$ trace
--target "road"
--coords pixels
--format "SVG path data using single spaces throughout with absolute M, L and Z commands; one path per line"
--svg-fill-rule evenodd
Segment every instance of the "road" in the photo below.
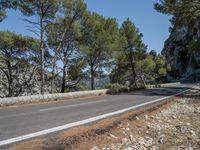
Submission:
M 0 108 L 0 147 L 25 139 L 29 139 L 31 137 L 41 136 L 41 135 L 58 131 L 69 128 L 74 126 L 79 125 L 80 121 L 85 120 L 89 118 L 93 118 L 93 119 L 97 116 L 101 116 L 106 114 L 110 114 L 117 111 L 122 110 L 128 108 L 150 102 L 169 96 L 173 95 L 188 89 L 192 87 L 192 84 L 177 84 L 172 87 L 164 88 L 151 89 L 129 93 L 117 95 L 113 95 L 103 96 L 91 98 L 87 98 L 57 102 L 50 103 L 36 104 Z M 97 117 L 96 120 L 101 119 Z M 87 123 L 83 121 L 82 124 Z M 65 126 L 70 124 L 71 126 Z M 96 121 L 94 120 L 88 120 L 91 121 Z

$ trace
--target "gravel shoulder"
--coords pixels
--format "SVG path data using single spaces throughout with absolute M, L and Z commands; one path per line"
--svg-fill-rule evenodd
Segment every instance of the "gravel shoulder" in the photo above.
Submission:
M 181 96 L 173 98 L 169 101 L 163 103 L 159 103 L 153 106 L 149 106 L 145 108 L 140 109 L 136 111 L 127 113 L 118 117 L 109 118 L 101 121 L 97 123 L 72 129 L 62 132 L 56 136 L 49 139 L 42 138 L 18 144 L 11 148 L 13 150 L 30 150 L 34 149 L 39 150 L 83 150 L 167 150 L 200 150 L 200 91 L 196 89 L 188 92 Z

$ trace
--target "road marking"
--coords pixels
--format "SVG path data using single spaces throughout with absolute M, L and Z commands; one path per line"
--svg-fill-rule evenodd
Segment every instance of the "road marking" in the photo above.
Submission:
M 52 107 L 44 109 L 40 109 L 39 111 L 41 112 L 55 110 L 63 109 L 68 108 L 79 106 L 84 106 L 85 105 L 92 104 L 101 103 L 106 101 L 108 100 L 104 99 L 102 100 L 97 101 L 82 103 L 77 104 L 62 106 L 56 107 Z
M 26 113 L 20 113 L 7 116 L 0 116 L 0 119 L 15 117 L 24 116 L 28 115 L 35 114 L 42 112 L 56 110 L 68 108 L 73 107 L 79 106 L 83 106 L 85 105 L 99 103 L 107 101 L 106 99 L 102 99 L 102 100 L 95 101 L 83 103 L 76 104 L 63 106 L 53 107 L 48 108 L 44 109 L 40 109 L 39 111 L 35 111 Z
M 24 116 L 28 115 L 37 114 L 39 112 L 34 111 L 34 112 L 20 113 L 7 116 L 0 116 L 0 119 L 8 118 L 15 117 Z
M 120 110 L 113 112 L 101 115 L 94 117 L 79 121 L 75 122 L 60 126 L 48 129 L 47 129 L 33 133 L 28 134 L 20 136 L 5 140 L 1 141 L 0 142 L 0 146 L 2 146 L 17 142 L 25 140 L 36 137 L 51 133 L 67 129 L 78 126 L 86 124 L 93 122 L 109 117 L 116 115 L 118 115 L 143 106 L 147 105 L 164 100 L 168 99 L 181 94 L 185 92 L 191 90 L 189 89 L 184 91 L 183 91 L 173 95 L 165 97 L 158 99 L 145 103 L 134 106 Z

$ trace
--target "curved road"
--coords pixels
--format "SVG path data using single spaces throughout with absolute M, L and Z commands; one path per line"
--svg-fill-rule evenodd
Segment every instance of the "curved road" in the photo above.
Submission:
M 122 110 L 127 111 L 127 108 L 134 109 L 134 106 L 142 106 L 142 105 L 156 100 L 160 100 L 166 97 L 171 96 L 186 90 L 192 88 L 193 84 L 178 84 L 171 87 L 151 89 L 141 91 L 137 91 L 130 93 L 126 94 L 104 96 L 92 98 L 87 98 L 57 102 L 49 103 L 38 104 L 34 104 L 19 106 L 0 108 L 0 147 L 20 141 L 26 139 L 61 130 L 66 129 L 66 125 L 81 125 L 76 123 L 82 121 L 82 124 L 87 123 L 81 120 L 88 120 L 88 118 L 94 118 L 97 116 L 102 116 L 106 117 L 106 114 L 114 115 L 116 111 Z M 102 119 L 97 117 L 95 120 Z M 69 128 L 74 126 L 68 126 Z

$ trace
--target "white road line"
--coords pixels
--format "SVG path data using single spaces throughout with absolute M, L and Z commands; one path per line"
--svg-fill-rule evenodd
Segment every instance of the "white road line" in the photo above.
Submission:
M 68 108 L 79 106 L 84 106 L 85 105 L 92 104 L 101 103 L 106 101 L 108 100 L 104 99 L 102 100 L 89 102 L 76 104 L 63 106 L 53 107 L 48 108 L 44 109 L 40 109 L 39 111 L 41 112 L 55 110 L 63 109 Z
M 26 113 L 20 113 L 7 116 L 0 116 L 0 119 L 15 117 L 24 116 L 33 114 L 37 114 L 41 112 L 56 110 L 68 108 L 72 107 L 81 106 L 87 105 L 90 104 L 99 103 L 107 101 L 106 99 L 101 99 L 103 100 L 89 102 L 85 103 L 82 103 L 70 105 L 56 107 L 52 107 L 44 109 L 40 109 L 39 111 L 35 111 Z
M 75 122 L 60 126 L 48 129 L 47 129 L 33 133 L 28 134 L 21 136 L 20 136 L 13 138 L 1 141 L 0 142 L 0 146 L 6 145 L 17 142 L 25 140 L 36 137 L 51 133 L 67 129 L 78 126 L 93 122 L 106 118 L 112 116 L 124 113 L 137 108 L 147 105 L 164 100 L 168 99 L 181 94 L 190 90 L 187 90 L 183 91 L 174 95 L 169 96 L 158 99 L 145 103 L 134 106 L 117 111 L 101 115 L 94 117 L 79 121 Z
M 39 112 L 34 111 L 36 112 L 30 112 L 24 113 L 20 113 L 7 116 L 4 116 L 0 117 L 0 119 L 9 118 L 16 117 L 29 115 L 36 114 Z

